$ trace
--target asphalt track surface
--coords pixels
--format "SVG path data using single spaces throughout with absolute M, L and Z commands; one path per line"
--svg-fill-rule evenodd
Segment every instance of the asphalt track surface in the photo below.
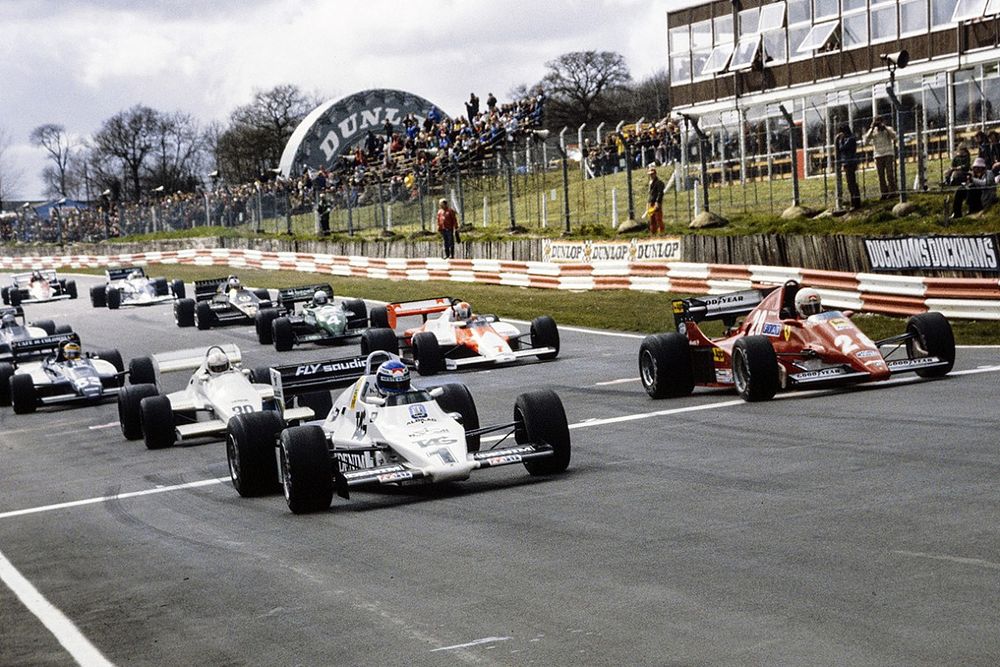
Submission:
M 508 419 L 517 392 L 547 386 L 561 394 L 573 429 L 573 461 L 566 475 L 531 479 L 520 465 L 482 472 L 467 482 L 357 493 L 321 514 L 293 516 L 280 496 L 242 500 L 228 482 L 223 443 L 215 442 L 150 451 L 121 437 L 114 403 L 19 416 L 0 411 L 0 665 L 116 664 L 121 665 L 511 665 L 996 664 L 1000 658 L 1000 500 L 996 405 L 1000 368 L 997 348 L 960 349 L 955 375 L 939 381 L 898 381 L 876 388 L 790 394 L 765 404 L 744 404 L 731 394 L 699 391 L 687 399 L 653 402 L 635 378 L 638 337 L 562 330 L 563 351 L 557 361 L 437 377 L 470 385 L 484 423 Z M 88 349 L 118 347 L 124 357 L 220 342 L 237 342 L 249 364 L 326 358 L 353 349 L 317 348 L 280 354 L 257 344 L 249 326 L 203 332 L 175 328 L 169 306 L 97 312 L 83 299 L 28 307 L 29 317 L 72 323 Z M 92 281 L 79 278 L 82 298 Z

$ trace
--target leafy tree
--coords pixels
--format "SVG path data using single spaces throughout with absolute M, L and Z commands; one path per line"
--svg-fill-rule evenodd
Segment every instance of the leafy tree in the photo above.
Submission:
M 38 126 L 30 133 L 30 141 L 45 150 L 53 164 L 43 170 L 42 176 L 46 184 L 49 195 L 69 196 L 70 192 L 70 186 L 68 179 L 70 168 L 70 163 L 73 157 L 74 147 L 65 131 L 65 126 L 50 123 Z

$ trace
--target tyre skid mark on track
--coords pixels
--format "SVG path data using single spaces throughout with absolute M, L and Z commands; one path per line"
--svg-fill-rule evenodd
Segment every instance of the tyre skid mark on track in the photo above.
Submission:
M 460 644 L 432 649 L 431 652 L 449 651 L 453 650 L 466 648 L 480 645 L 493 643 L 510 640 L 512 637 L 505 636 L 503 637 L 487 637 Z
M 917 552 L 905 550 L 893 550 L 891 554 L 914 558 L 934 560 L 995 570 L 1000 570 L 1000 563 L 998 563 L 977 558 L 962 557 L 943 554 L 935 554 L 923 552 Z

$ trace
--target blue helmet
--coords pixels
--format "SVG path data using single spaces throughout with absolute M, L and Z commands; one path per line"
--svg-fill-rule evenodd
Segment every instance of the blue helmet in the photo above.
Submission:
M 378 368 L 376 374 L 376 386 L 383 395 L 404 393 L 410 389 L 410 373 L 408 367 L 399 360 L 393 359 L 381 364 Z

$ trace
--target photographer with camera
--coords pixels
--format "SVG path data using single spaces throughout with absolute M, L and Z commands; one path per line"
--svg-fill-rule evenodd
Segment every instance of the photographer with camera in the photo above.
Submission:
M 882 200 L 891 199 L 898 191 L 896 173 L 896 132 L 890 127 L 886 126 L 881 117 L 875 116 L 872 121 L 870 127 L 863 137 L 864 142 L 872 146 L 875 160 Z
M 971 172 L 966 173 L 965 182 L 961 184 L 955 193 L 953 204 L 953 211 L 951 219 L 957 219 L 962 217 L 962 208 L 964 203 L 968 201 L 968 213 L 972 214 L 980 211 L 992 204 L 996 198 L 996 185 L 993 173 L 987 166 L 986 161 L 982 158 L 978 158 L 973 162 Z

